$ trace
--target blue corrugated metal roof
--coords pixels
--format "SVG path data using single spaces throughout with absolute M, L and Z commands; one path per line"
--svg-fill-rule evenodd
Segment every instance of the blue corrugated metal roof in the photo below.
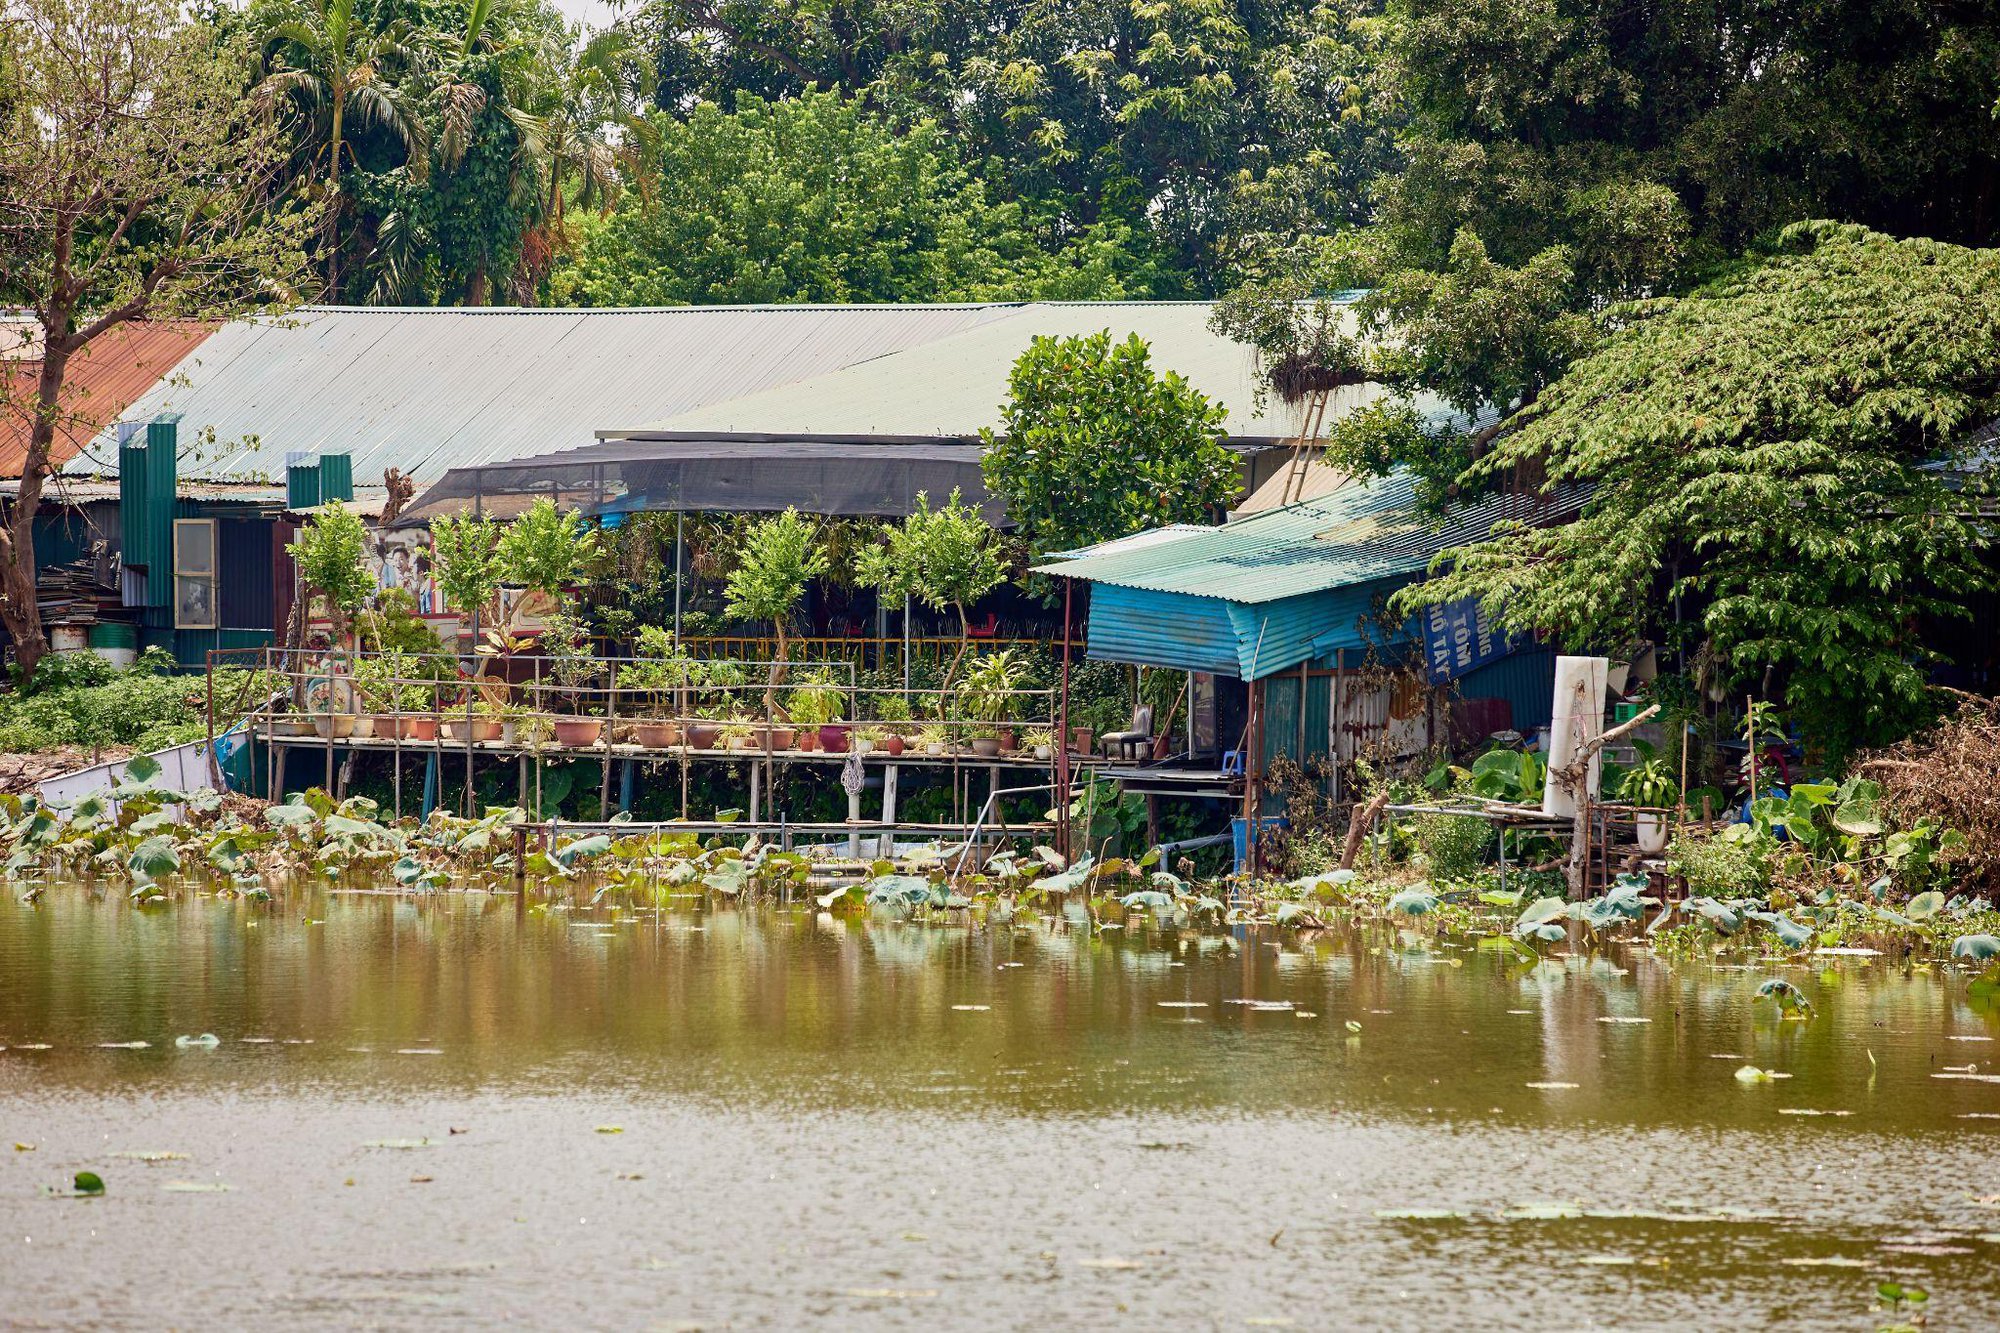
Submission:
M 1423 514 L 1416 500 L 1413 477 L 1398 475 L 1349 484 L 1326 496 L 1131 548 L 1103 550 L 1041 564 L 1038 571 L 1109 585 L 1220 598 L 1238 604 L 1260 604 L 1418 573 L 1442 550 L 1486 539 L 1502 521 L 1545 525 L 1579 513 L 1587 491 L 1570 486 L 1546 498 L 1503 494 L 1449 510 L 1441 519 Z

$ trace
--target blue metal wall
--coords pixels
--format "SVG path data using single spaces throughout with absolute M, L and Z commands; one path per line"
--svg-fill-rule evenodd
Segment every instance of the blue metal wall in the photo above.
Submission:
M 1525 733 L 1549 724 L 1552 710 L 1556 655 L 1551 649 L 1537 648 L 1515 654 L 1469 672 L 1456 682 L 1458 693 L 1466 699 L 1487 698 L 1506 699 L 1511 705 L 1513 729 Z
M 1226 604 L 1219 599 L 1098 584 L 1091 586 L 1086 655 L 1091 658 L 1236 676 L 1239 672 L 1238 643 Z

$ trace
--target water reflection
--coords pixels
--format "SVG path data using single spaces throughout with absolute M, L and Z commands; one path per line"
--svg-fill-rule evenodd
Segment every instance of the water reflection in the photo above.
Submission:
M 105 1320 L 413 1323 L 433 1317 L 728 1322 L 996 1323 L 1110 1320 L 1428 1325 L 1475 1310 L 1492 1323 L 1867 1322 L 1874 1278 L 1895 1274 L 1934 1288 L 1934 1323 L 2000 1322 L 2000 1280 L 1990 1276 L 2000 1105 L 1995 1015 L 1974 1009 L 1962 978 L 1864 959 L 1669 966 L 1638 950 L 1526 958 L 1500 940 L 1436 939 L 1380 926 L 1318 936 L 1075 930 L 1036 922 L 943 928 L 803 911 L 522 910 L 508 897 L 319 895 L 272 906 L 196 901 L 153 912 L 56 889 L 38 906 L 0 903 L 0 1109 L 21 1142 L 0 1178 L 0 1227 L 38 1238 L 7 1261 L 34 1321 L 74 1315 L 74 1263 L 109 1283 Z M 106 1154 L 151 1148 L 187 1151 L 190 1176 L 239 1187 L 211 1197 L 162 1193 L 162 1166 Z M 89 1166 L 112 1183 L 105 1201 L 57 1206 L 35 1192 Z M 1782 974 L 1819 1005 L 1812 1022 L 1782 1022 L 1755 986 Z M 186 1247 L 238 1254 L 229 1280 L 188 1275 Z M 218 1035 L 215 1050 L 176 1048 L 177 1035 Z M 1743 1064 L 1790 1077 L 1741 1083 Z

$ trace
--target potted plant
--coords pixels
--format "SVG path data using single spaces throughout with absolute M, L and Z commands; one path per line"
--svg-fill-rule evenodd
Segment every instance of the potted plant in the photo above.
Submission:
M 919 727 L 914 739 L 921 752 L 930 756 L 939 756 L 945 754 L 949 743 L 948 734 L 943 725 L 932 723 Z
M 586 633 L 581 623 L 567 614 L 552 616 L 540 643 L 550 662 L 550 670 L 556 684 L 568 695 L 573 712 L 554 716 L 553 729 L 557 745 L 573 748 L 587 748 L 597 745 L 605 724 L 602 718 L 585 714 L 586 693 L 597 678 L 599 663 L 590 650 Z
M 638 659 L 617 669 L 616 682 L 620 691 L 637 691 L 647 716 L 633 725 L 632 736 L 637 743 L 651 749 L 664 749 L 680 743 L 682 730 L 673 717 L 677 700 L 691 682 L 695 665 L 662 626 L 643 626 L 638 632 Z
M 888 736 L 886 730 L 878 725 L 870 724 L 857 727 L 853 730 L 850 740 L 851 747 L 856 753 L 867 754 L 885 746 Z
M 974 752 L 992 758 L 1004 748 L 1011 749 L 1014 703 L 1024 685 L 1025 666 L 1015 650 L 1008 649 L 979 658 L 967 672 L 959 694 L 966 714 L 981 725 L 970 735 Z
M 787 698 L 787 710 L 800 730 L 816 730 L 820 747 L 831 754 L 846 751 L 849 729 L 841 724 L 845 714 L 845 694 L 827 671 L 820 671 L 807 676 Z
M 536 590 L 553 599 L 558 598 L 576 577 L 580 566 L 598 553 L 598 535 L 577 510 L 560 511 L 549 497 L 541 497 L 507 527 L 494 544 L 492 561 L 487 573 L 512 586 Z
M 699 750 L 714 749 L 723 727 L 711 708 L 705 706 L 696 708 L 693 718 L 682 727 L 683 739 L 689 748 Z
M 1031 753 L 1035 759 L 1045 761 L 1052 757 L 1056 741 L 1055 730 L 1050 727 L 1036 727 L 1028 730 L 1023 738 L 1023 744 Z
M 804 597 L 808 583 L 827 570 L 828 560 L 813 524 L 792 508 L 754 523 L 744 532 L 737 565 L 726 581 L 726 610 L 730 616 L 743 620 L 771 622 L 777 639 L 764 690 L 764 713 L 774 718 L 777 712 L 777 690 L 784 681 L 788 660 L 788 624 Z
M 955 488 L 942 508 L 932 510 L 927 494 L 919 492 L 914 510 L 898 525 L 883 525 L 880 542 L 862 548 L 855 559 L 855 582 L 875 588 L 885 604 L 914 600 L 936 611 L 953 610 L 960 628 L 959 643 L 942 680 L 941 708 L 972 640 L 967 608 L 1007 580 L 1007 560 L 994 528 L 976 504 L 965 504 Z
M 497 547 L 503 527 L 494 517 L 462 511 L 456 516 L 435 518 L 430 524 L 432 558 L 437 586 L 447 608 L 461 614 L 471 635 L 478 637 L 481 616 L 497 592 L 501 571 Z M 481 673 L 487 663 L 480 662 Z
M 362 701 L 372 715 L 372 733 L 381 738 L 431 742 L 437 738 L 438 720 L 435 713 L 435 687 L 423 681 L 426 669 L 422 658 L 394 647 L 357 659 L 353 673 Z
M 722 724 L 719 735 L 722 748 L 734 750 L 749 750 L 757 747 L 757 737 L 755 729 L 747 722 L 740 719 L 733 719 Z
M 1640 762 L 1627 770 L 1619 788 L 1619 796 L 1634 807 L 1637 840 L 1641 851 L 1652 855 L 1663 851 L 1666 845 L 1668 812 L 1679 799 L 1679 787 L 1674 773 L 1664 757 L 1659 756 L 1650 745 L 1641 742 L 1637 744 L 1641 757 Z
M 1001 742 L 998 729 L 988 724 L 976 724 L 966 729 L 962 736 L 975 756 L 987 758 L 997 757 L 1001 749 Z

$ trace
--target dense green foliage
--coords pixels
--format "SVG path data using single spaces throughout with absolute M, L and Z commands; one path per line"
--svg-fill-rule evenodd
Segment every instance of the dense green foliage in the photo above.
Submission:
M 286 549 L 293 559 L 301 582 L 308 591 L 322 600 L 337 639 L 376 586 L 363 562 L 368 540 L 362 521 L 351 510 L 336 504 L 315 510 Z
M 742 91 L 773 99 L 823 87 L 883 109 L 901 124 L 935 123 L 955 160 L 1068 237 L 1107 227 L 1128 229 L 1156 277 L 1153 294 L 1208 290 L 1229 267 L 1240 237 L 1362 218 L 1372 177 L 1389 156 L 1382 95 L 1371 79 L 1381 36 L 1362 6 L 1337 0 L 1310 5 L 1271 0 L 808 0 L 774 6 L 753 0 L 652 0 L 630 20 L 655 59 L 658 104 L 674 112 L 700 101 L 729 106 Z
M 32 687 L 0 695 L 0 754 L 22 754 L 69 746 L 91 749 L 127 747 L 145 752 L 199 739 L 207 734 L 208 678 L 171 675 L 172 658 L 153 648 L 132 669 L 119 670 L 92 653 L 52 655 L 41 660 Z M 277 685 L 276 677 L 258 677 L 235 667 L 215 672 L 216 730 L 223 731 L 235 720 L 235 712 L 260 706 Z
M 725 304 L 806 301 L 826 303 L 1096 297 L 1125 295 L 1137 248 L 1124 227 L 1107 224 L 1063 240 L 1016 202 L 990 202 L 989 188 L 955 163 L 935 124 L 923 120 L 906 129 L 834 93 L 811 93 L 771 104 L 744 93 L 732 113 L 704 102 L 682 118 L 657 114 L 656 186 L 602 224 L 587 227 L 588 242 L 574 264 L 557 269 L 553 298 L 564 304 L 613 305 Z
M 1222 443 L 1225 408 L 1213 403 L 1171 369 L 1155 373 L 1146 344 L 1135 335 L 1119 343 L 1105 332 L 1076 338 L 1036 337 L 1012 368 L 1001 430 L 983 430 L 983 471 L 988 490 L 1005 502 L 1011 521 L 1036 557 L 1125 536 L 1162 523 L 1210 520 L 1239 490 L 1235 457 Z
M 448 606 L 460 611 L 477 614 L 495 594 L 503 571 L 497 549 L 502 527 L 493 517 L 461 511 L 458 515 L 436 518 L 430 524 L 437 582 Z
M 1669 3 L 1635 11 L 1597 0 L 1329 0 L 1303 5 L 1261 0 L 643 0 L 586 40 L 545 0 L 258 0 L 207 19 L 257 43 L 251 84 L 294 134 L 293 187 L 335 206 L 320 244 L 323 276 L 345 300 L 416 302 L 920 300 L 980 296 L 1212 296 L 1242 283 L 1373 289 L 1365 317 L 1423 331 L 1374 346 L 1387 372 L 1473 408 L 1531 398 L 1579 349 L 1576 325 L 1615 301 L 1695 286 L 1785 223 L 1820 216 L 1973 244 L 1994 237 L 2000 158 L 1990 112 L 2000 95 L 2000 30 L 1989 5 L 1937 10 L 1898 0 L 1838 6 Z
M 1964 594 L 1988 583 L 1982 526 L 1944 473 L 1923 465 L 1950 456 L 1964 432 L 2000 413 L 2000 252 L 1892 239 L 1852 225 L 1806 224 L 1789 229 L 1769 262 L 1687 296 L 1622 307 L 1602 348 L 1572 366 L 1468 473 L 1478 483 L 1521 465 L 1545 469 L 1550 481 L 1595 485 L 1582 519 L 1446 554 L 1440 576 L 1401 595 L 1406 606 L 1476 595 L 1508 629 L 1548 631 L 1567 643 L 1602 647 L 1646 640 L 1676 644 L 1678 623 L 1707 643 L 1714 685 L 1766 694 L 1776 684 L 1817 739 L 1835 751 L 1899 734 L 1918 713 L 1928 665 L 1922 618 L 1962 614 Z
M 560 509 L 546 496 L 537 499 L 524 514 L 505 527 L 494 546 L 495 571 L 504 581 L 553 596 L 560 594 L 577 579 L 585 563 L 595 557 L 600 535 L 575 509 Z

